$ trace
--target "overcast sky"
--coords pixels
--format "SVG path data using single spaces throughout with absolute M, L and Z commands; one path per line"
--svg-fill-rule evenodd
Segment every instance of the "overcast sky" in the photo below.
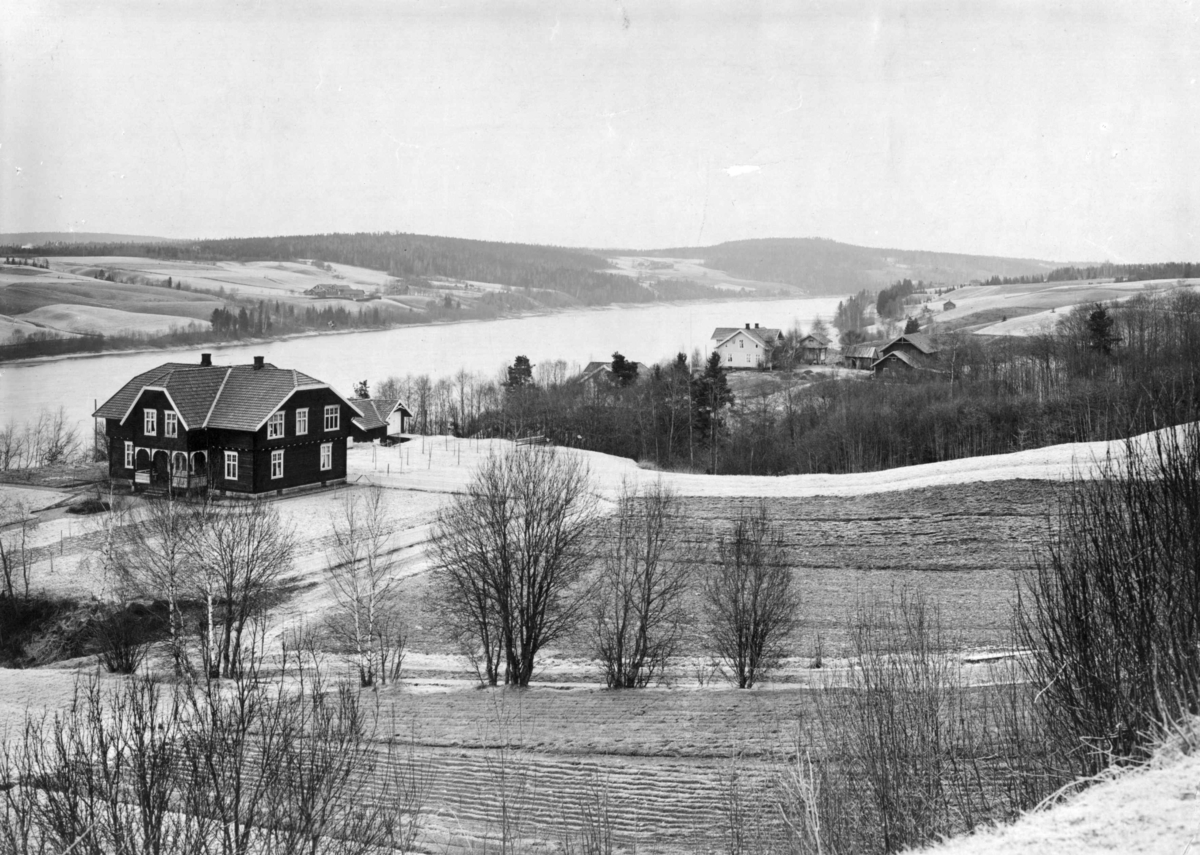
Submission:
M 458 2 L 33 2 L 7 4 L 0 31 L 0 231 L 96 231 L 187 237 L 381 230 L 594 247 L 699 246 L 738 238 L 818 236 L 867 245 L 1074 260 L 1134 261 L 1200 258 L 1200 13 L 1197 2 L 1014 2 L 828 3 Z

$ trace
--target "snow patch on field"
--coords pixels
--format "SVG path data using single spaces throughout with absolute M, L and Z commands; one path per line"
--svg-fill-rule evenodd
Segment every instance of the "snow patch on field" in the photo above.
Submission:
M 66 304 L 51 304 L 21 315 L 16 319 L 35 323 L 58 330 L 80 333 L 86 332 L 111 334 L 129 331 L 144 333 L 165 333 L 175 329 L 183 329 L 191 325 L 199 325 L 197 319 L 179 316 L 132 312 L 109 308 Z

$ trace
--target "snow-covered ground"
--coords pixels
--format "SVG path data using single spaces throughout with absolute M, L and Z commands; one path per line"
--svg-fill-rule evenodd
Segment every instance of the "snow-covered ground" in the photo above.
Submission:
M 1090 478 L 1105 458 L 1122 459 L 1125 453 L 1125 441 L 1074 443 L 1006 454 L 984 456 L 863 473 L 778 476 L 716 476 L 656 471 L 639 467 L 634 461 L 594 452 L 564 450 L 585 459 L 599 495 L 609 498 L 616 495 L 623 481 L 643 485 L 660 480 L 680 495 L 699 497 L 784 497 L 847 496 L 988 481 L 1019 480 L 1065 480 L 1078 474 Z M 347 458 L 350 482 L 428 493 L 452 493 L 464 490 L 477 466 L 491 454 L 501 454 L 512 445 L 506 441 L 421 437 L 395 448 L 352 447 Z M 1148 434 L 1134 440 L 1138 448 L 1151 448 L 1154 439 Z
M 968 286 L 954 290 L 934 299 L 930 307 L 940 306 L 949 299 L 956 307 L 948 311 L 935 312 L 933 320 L 938 323 L 963 319 L 981 312 L 1027 312 L 1031 309 L 1041 310 L 996 322 L 975 331 L 982 335 L 1031 335 L 1051 330 L 1058 319 L 1078 304 L 1126 300 L 1138 294 L 1160 293 L 1179 287 L 1181 281 L 1188 287 L 1198 287 L 1200 280 L 1181 280 L 1172 279 L 1120 283 L 1104 280 L 1025 284 Z
M 931 855 L 1049 855 L 1096 853 L 1132 853 L 1187 855 L 1200 851 L 1200 755 L 1199 744 L 1186 754 L 1178 742 L 1165 746 L 1148 766 L 1111 773 L 1106 780 L 1046 810 L 1029 813 L 1012 825 L 989 829 L 967 837 L 955 838 L 927 850 Z M 1200 720 L 1192 726 L 1200 728 Z

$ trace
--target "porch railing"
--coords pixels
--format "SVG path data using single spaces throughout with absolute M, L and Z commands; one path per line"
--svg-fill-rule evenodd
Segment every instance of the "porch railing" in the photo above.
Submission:
M 202 488 L 207 486 L 207 477 L 203 474 L 174 473 L 171 477 L 171 484 L 172 488 L 177 489 Z
M 134 484 L 151 484 L 151 470 L 145 469 L 147 470 L 136 470 L 134 476 Z

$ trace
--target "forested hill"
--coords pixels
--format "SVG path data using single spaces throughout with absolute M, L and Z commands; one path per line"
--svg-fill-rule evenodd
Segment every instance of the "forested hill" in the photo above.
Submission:
M 71 245 L 78 244 L 156 243 L 169 242 L 169 238 L 138 235 L 129 235 L 89 232 L 15 232 L 13 233 L 0 233 L 0 246 L 9 246 L 18 247 L 28 244 L 42 249 L 44 255 L 47 247 L 52 245 L 63 244 Z
M 862 247 L 819 238 L 773 238 L 729 242 L 707 247 L 675 248 L 628 253 L 646 256 L 702 258 L 705 266 L 743 278 L 780 282 L 801 287 L 813 294 L 844 294 L 881 287 L 899 278 L 951 284 L 965 283 L 973 279 L 986 280 L 994 276 L 1009 277 L 1046 274 L 1061 264 L 1056 262 L 924 251 Z
M 203 240 L 173 243 L 96 243 L 54 247 L 55 255 L 130 255 L 197 261 L 285 261 L 311 259 L 380 270 L 396 277 L 438 277 L 496 283 L 519 288 L 545 289 L 563 292 L 586 304 L 651 301 L 659 297 L 629 276 L 603 272 L 612 266 L 606 259 L 585 250 L 396 233 L 313 234 L 309 235 Z M 696 294 L 679 296 L 707 296 L 708 289 L 696 286 Z

